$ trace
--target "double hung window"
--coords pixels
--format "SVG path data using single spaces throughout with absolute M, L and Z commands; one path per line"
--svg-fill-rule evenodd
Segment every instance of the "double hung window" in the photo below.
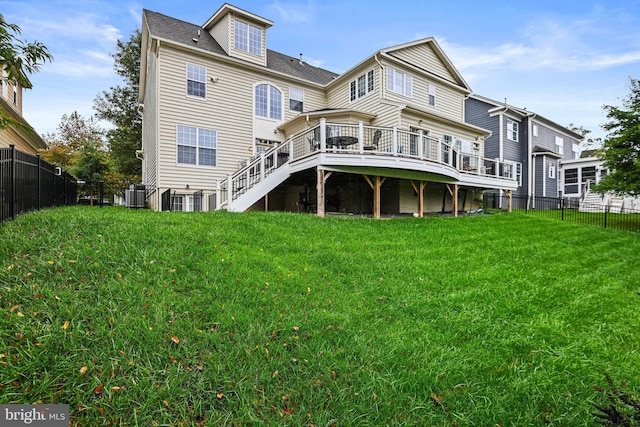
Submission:
M 406 73 L 397 70 L 393 68 L 389 67 L 387 70 L 387 89 L 391 91 L 408 97 L 412 97 L 412 76 Z
M 564 141 L 562 137 L 560 137 L 556 136 L 555 139 L 556 153 L 562 155 L 564 154 Z
M 289 109 L 292 111 L 303 112 L 304 100 L 304 90 L 296 87 L 289 87 Z
M 206 97 L 206 68 L 192 64 L 187 64 L 187 95 L 204 98 Z
M 177 128 L 177 162 L 180 164 L 186 164 L 206 166 L 216 166 L 217 134 L 215 130 L 204 129 L 200 128 L 178 125 Z
M 507 119 L 507 139 L 512 140 L 510 141 L 518 142 L 519 140 L 519 123 L 510 119 Z

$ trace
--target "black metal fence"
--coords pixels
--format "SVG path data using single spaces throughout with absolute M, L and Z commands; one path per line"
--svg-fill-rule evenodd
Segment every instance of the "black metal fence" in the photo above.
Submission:
M 620 205 L 614 206 L 608 205 L 581 203 L 578 199 L 570 198 L 528 197 L 521 197 L 513 196 L 512 201 L 512 211 L 524 211 L 524 212 L 558 220 L 575 222 L 582 224 L 635 232 L 640 232 L 640 210 L 634 209 Z M 505 196 L 494 193 L 484 195 L 484 206 L 488 209 L 507 209 L 507 201 Z
M 38 156 L 31 155 L 18 150 L 13 145 L 8 148 L 0 148 L 0 223 L 13 219 L 19 214 L 34 210 L 57 206 L 76 205 L 77 184 L 75 179 L 65 171 L 43 160 Z

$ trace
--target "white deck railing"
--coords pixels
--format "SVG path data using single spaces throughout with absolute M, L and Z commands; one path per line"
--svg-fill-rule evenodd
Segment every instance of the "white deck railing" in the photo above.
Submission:
M 462 173 L 516 181 L 516 162 L 485 158 L 479 154 L 463 153 L 440 139 L 429 137 L 420 132 L 413 132 L 391 128 L 366 126 L 361 123 L 356 125 L 328 123 L 321 119 L 320 124 L 306 131 L 291 137 L 286 141 L 255 157 L 246 161 L 244 166 L 218 184 L 216 193 L 217 201 L 216 205 L 219 210 L 228 205 L 230 197 L 232 202 L 265 179 L 272 173 L 283 165 L 323 152 L 385 156 L 391 156 L 426 161 L 448 166 Z

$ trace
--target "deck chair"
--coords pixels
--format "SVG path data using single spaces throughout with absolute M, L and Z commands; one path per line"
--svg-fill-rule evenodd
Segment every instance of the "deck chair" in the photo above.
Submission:
M 377 150 L 379 141 L 381 138 L 381 130 L 379 129 L 375 131 L 374 136 L 372 142 L 372 144 L 364 147 L 365 150 Z

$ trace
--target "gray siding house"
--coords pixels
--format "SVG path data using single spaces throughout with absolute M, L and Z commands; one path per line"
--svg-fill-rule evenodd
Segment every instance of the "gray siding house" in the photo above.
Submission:
M 484 154 L 486 158 L 493 158 L 500 161 L 512 161 L 518 163 L 516 172 L 518 187 L 513 194 L 522 204 L 526 199 L 530 205 L 534 202 L 533 197 L 563 197 L 562 174 L 562 161 L 580 158 L 580 143 L 584 140 L 582 136 L 534 112 L 475 94 L 465 99 L 465 119 L 468 123 L 488 129 L 493 133 L 485 139 Z

